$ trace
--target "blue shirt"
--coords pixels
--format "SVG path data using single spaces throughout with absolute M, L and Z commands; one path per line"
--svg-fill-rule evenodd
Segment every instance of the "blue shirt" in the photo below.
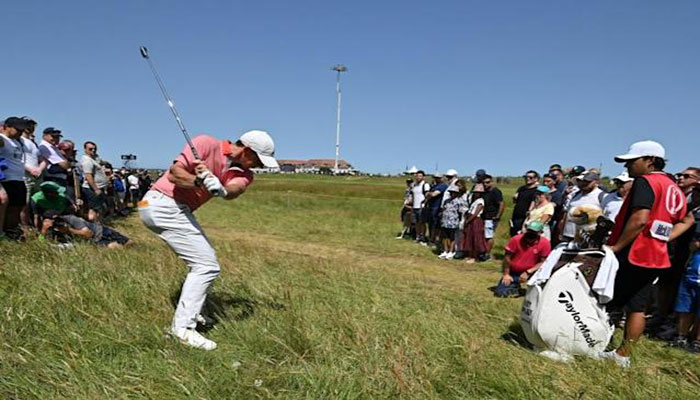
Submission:
M 431 186 L 429 192 L 433 192 L 437 191 L 441 194 L 428 200 L 428 204 L 427 205 L 431 210 L 435 210 L 440 208 L 442 201 L 443 196 L 448 187 L 448 185 L 444 183 L 439 183 Z
M 693 285 L 700 285 L 700 251 L 695 251 L 691 256 L 688 262 L 688 266 L 685 272 L 685 280 L 689 283 Z

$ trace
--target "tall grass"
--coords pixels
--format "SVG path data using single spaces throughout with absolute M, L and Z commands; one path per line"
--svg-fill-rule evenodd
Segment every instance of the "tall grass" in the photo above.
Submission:
M 135 216 L 116 225 L 138 243 L 132 249 L 112 252 L 80 244 L 75 250 L 59 251 L 45 242 L 0 243 L 0 397 L 13 398 L 345 398 L 689 398 L 698 392 L 700 369 L 697 358 L 650 341 L 640 342 L 630 371 L 622 371 L 612 364 L 583 359 L 565 365 L 538 357 L 519 343 L 517 323 L 520 299 L 495 299 L 487 289 L 500 277 L 496 261 L 477 265 L 438 260 L 427 248 L 392 239 L 400 228 L 398 214 L 403 189 L 401 180 L 260 176 L 247 194 L 234 202 L 213 201 L 196 214 L 215 245 L 223 269 L 206 306 L 219 322 L 206 334 L 220 345 L 213 353 L 190 349 L 164 337 L 186 268 Z M 507 226 L 499 228 L 499 242 L 504 242 Z

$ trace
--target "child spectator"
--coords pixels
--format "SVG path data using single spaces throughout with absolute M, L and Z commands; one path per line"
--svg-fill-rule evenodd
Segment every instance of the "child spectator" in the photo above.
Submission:
M 526 231 L 511 238 L 505 249 L 505 256 L 503 262 L 503 275 L 499 283 L 494 290 L 494 294 L 498 297 L 505 297 L 516 296 L 520 294 L 520 284 L 526 282 L 542 264 L 550 253 L 551 249 L 550 241 L 541 236 L 545 224 L 539 221 L 533 221 L 526 225 Z
M 448 189 L 448 193 L 451 197 L 444 203 L 441 219 L 441 235 L 443 252 L 438 257 L 442 259 L 450 259 L 454 258 L 455 252 L 454 243 L 460 220 L 460 211 L 465 205 L 465 199 L 460 196 L 460 188 L 457 186 L 453 186 Z

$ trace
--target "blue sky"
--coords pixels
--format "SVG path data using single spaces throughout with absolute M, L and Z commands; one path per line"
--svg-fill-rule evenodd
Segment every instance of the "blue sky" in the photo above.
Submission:
M 343 126 L 341 156 L 364 171 L 395 172 L 414 164 L 426 170 L 456 168 L 465 175 L 481 168 L 496 174 L 519 174 L 531 167 L 542 171 L 552 162 L 597 166 L 601 163 L 610 174 L 620 170 L 611 160 L 634 140 L 655 139 L 666 145 L 671 172 L 698 163 L 700 115 L 700 2 L 694 1 L 404 1 L 135 1 L 103 2 L 87 1 L 43 2 L 26 0 L 5 2 L 3 85 L 0 107 L 2 115 L 31 115 L 43 127 L 55 125 L 80 144 L 89 138 L 97 142 L 104 158 L 116 161 L 122 153 L 137 153 L 140 166 L 166 167 L 184 143 L 144 60 L 139 56 L 138 45 L 146 44 L 190 132 L 232 138 L 249 129 L 266 129 L 275 137 L 280 158 L 333 158 L 335 135 L 335 78 L 331 65 L 344 62 L 350 69 L 343 77 Z

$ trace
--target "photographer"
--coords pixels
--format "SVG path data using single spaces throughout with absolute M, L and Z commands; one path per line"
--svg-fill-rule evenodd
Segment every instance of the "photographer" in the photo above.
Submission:
M 60 215 L 55 211 L 51 210 L 44 213 L 44 218 L 41 229 L 41 235 L 46 238 L 52 238 L 61 241 L 61 239 L 68 241 L 73 238 L 81 240 L 89 241 L 95 244 L 112 249 L 120 248 L 130 243 L 129 238 L 116 231 L 96 223 L 89 222 L 79 217 L 71 215 Z

